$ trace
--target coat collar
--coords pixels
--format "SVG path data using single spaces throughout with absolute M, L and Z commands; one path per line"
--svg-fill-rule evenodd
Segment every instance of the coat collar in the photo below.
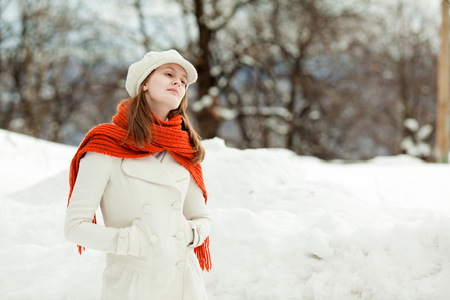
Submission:
M 177 181 L 184 179 L 190 175 L 189 171 L 178 163 L 171 155 L 167 152 L 161 162 L 152 155 L 146 157 L 133 159 L 123 159 L 121 165 L 123 172 L 127 175 L 134 178 L 158 184 L 172 186 L 178 188 Z

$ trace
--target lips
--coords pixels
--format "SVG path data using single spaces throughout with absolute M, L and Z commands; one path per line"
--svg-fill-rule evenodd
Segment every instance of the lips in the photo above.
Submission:
M 179 91 L 178 90 L 174 88 L 171 88 L 166 90 L 171 91 L 177 93 L 177 95 L 179 95 Z

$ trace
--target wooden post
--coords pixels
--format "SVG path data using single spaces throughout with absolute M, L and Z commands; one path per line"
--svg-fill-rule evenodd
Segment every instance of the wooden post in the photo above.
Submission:
M 437 92 L 438 93 L 437 106 L 436 136 L 437 142 L 437 162 L 448 163 L 449 141 L 449 97 L 450 91 L 449 84 L 450 86 L 449 77 L 450 68 L 449 61 L 449 5 L 446 0 L 442 0 L 442 21 L 440 33 L 441 43 L 438 61 L 438 69 Z

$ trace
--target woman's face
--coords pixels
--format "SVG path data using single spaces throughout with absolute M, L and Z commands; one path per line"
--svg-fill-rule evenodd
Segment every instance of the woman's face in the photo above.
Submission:
M 166 120 L 169 112 L 174 109 L 178 108 L 186 92 L 187 73 L 180 65 L 173 63 L 167 63 L 155 69 L 144 84 L 143 89 L 147 101 L 153 113 L 157 115 L 162 120 Z

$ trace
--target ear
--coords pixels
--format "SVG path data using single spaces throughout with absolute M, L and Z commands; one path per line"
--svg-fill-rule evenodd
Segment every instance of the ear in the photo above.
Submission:
M 146 82 L 143 86 L 143 91 L 145 91 L 143 92 L 148 91 L 148 87 Z

